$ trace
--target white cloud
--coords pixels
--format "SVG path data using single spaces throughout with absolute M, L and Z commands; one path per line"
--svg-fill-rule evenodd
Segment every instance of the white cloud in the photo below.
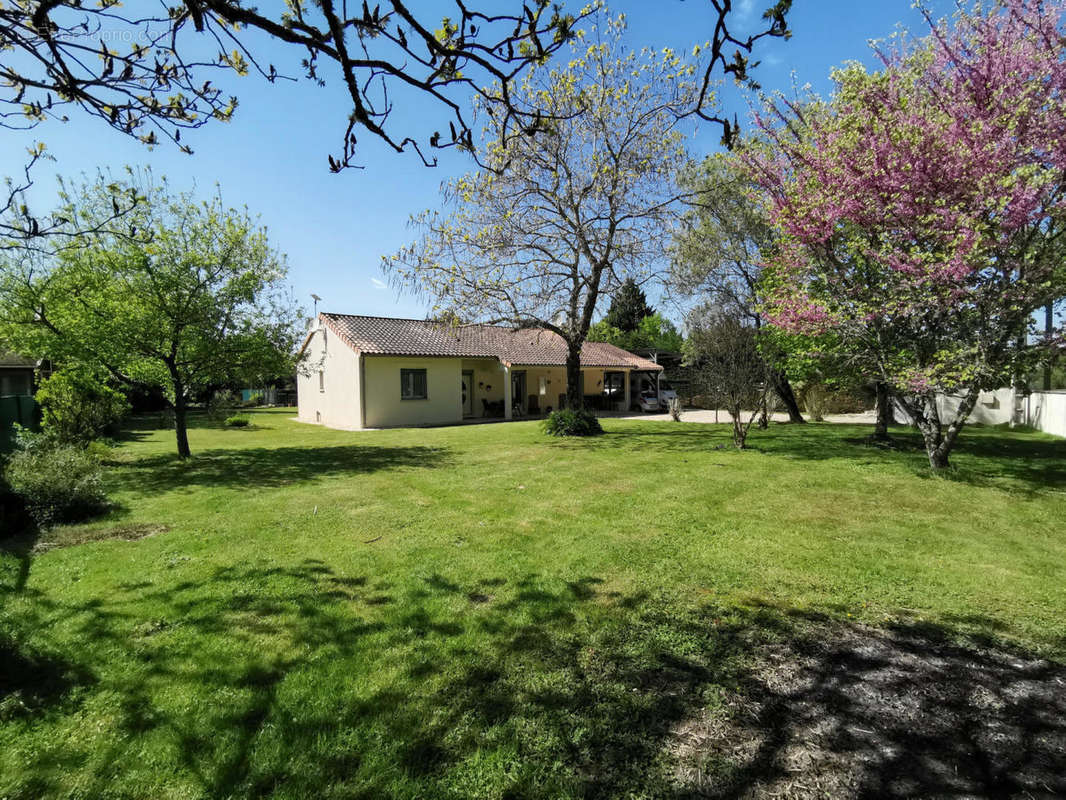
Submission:
M 387 289 L 388 285 L 384 282 L 376 278 L 372 277 L 370 280 L 372 285 L 375 289 L 382 290 Z
M 741 0 L 737 5 L 735 13 L 740 20 L 745 21 L 751 18 L 755 11 L 756 0 Z

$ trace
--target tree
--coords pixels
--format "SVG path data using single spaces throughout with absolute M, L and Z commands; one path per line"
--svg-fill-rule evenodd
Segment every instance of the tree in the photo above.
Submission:
M 620 17 L 588 35 L 579 35 L 571 45 L 572 58 L 566 66 L 535 68 L 513 94 L 514 101 L 549 113 L 543 129 L 537 136 L 509 137 L 494 116 L 488 119 L 485 153 L 488 168 L 452 181 L 444 187 L 447 212 L 426 212 L 411 221 L 420 231 L 419 240 L 383 261 L 383 268 L 397 286 L 429 297 L 437 314 L 449 314 L 459 321 L 478 320 L 553 331 L 567 342 L 567 403 L 577 409 L 584 403 L 580 382 L 580 355 L 601 295 L 614 293 L 628 277 L 645 280 L 663 249 L 680 197 L 674 178 L 686 155 L 680 125 L 696 99 L 695 71 L 670 50 L 627 53 L 621 43 L 624 21 Z
M 587 337 L 587 341 L 610 343 L 627 350 L 650 350 L 668 353 L 680 353 L 683 346 L 683 339 L 673 322 L 656 313 L 643 318 L 636 329 L 628 332 L 609 325 L 605 319 L 591 325 Z
M 413 12 L 404 0 L 392 0 L 376 5 L 294 0 L 270 9 L 234 0 L 192 0 L 156 6 L 158 12 L 129 11 L 114 0 L 91 4 L 75 0 L 25 0 L 0 7 L 0 107 L 0 126 L 29 128 L 49 119 L 64 120 L 72 107 L 150 146 L 166 139 L 189 152 L 183 132 L 233 117 L 239 101 L 215 81 L 254 72 L 271 82 L 289 77 L 265 59 L 268 45 L 300 56 L 300 71 L 317 84 L 335 75 L 352 103 L 337 153 L 328 156 L 329 167 L 335 171 L 354 165 L 359 134 L 367 133 L 399 152 L 413 148 L 427 165 L 436 163 L 426 149 L 454 146 L 474 150 L 466 98 L 472 93 L 494 109 L 503 130 L 520 135 L 535 127 L 548 110 L 512 101 L 512 84 L 532 65 L 542 65 L 573 37 L 577 26 L 598 8 L 596 2 L 571 12 L 547 0 L 509 0 L 509 10 L 472 8 L 465 0 L 455 0 L 440 17 L 440 3 L 429 13 Z M 730 141 L 738 126 L 713 111 L 712 71 L 717 67 L 750 86 L 748 55 L 761 38 L 790 36 L 786 21 L 792 0 L 776 0 L 764 14 L 765 27 L 747 38 L 730 32 L 731 0 L 711 0 L 714 21 L 705 73 L 693 110 L 723 126 L 724 138 Z M 416 94 L 431 98 L 447 116 L 423 130 L 394 130 L 391 114 Z M 17 190 L 0 212 L 15 211 L 0 231 L 15 238 L 35 238 L 57 227 L 23 211 Z
M 190 455 L 187 428 L 188 398 L 202 387 L 235 379 L 255 382 L 291 371 L 296 343 L 298 312 L 284 288 L 285 262 L 247 212 L 226 208 L 219 197 L 199 203 L 189 194 L 172 194 L 165 183 L 147 179 L 135 189 L 142 199 L 132 211 L 141 237 L 134 240 L 103 235 L 85 238 L 79 247 L 64 250 L 55 257 L 9 261 L 0 272 L 0 323 L 4 337 L 19 350 L 60 363 L 102 370 L 113 380 L 130 388 L 163 389 L 174 412 L 177 452 L 182 459 Z M 104 179 L 83 184 L 71 201 L 84 219 L 109 213 L 111 191 Z
M 656 312 L 649 306 L 644 292 L 632 277 L 624 279 L 622 284 L 614 294 L 604 320 L 608 326 L 619 329 L 623 332 L 631 332 L 636 330 L 644 319 L 651 316 Z
M 708 157 L 698 165 L 687 165 L 681 182 L 693 195 L 673 243 L 673 261 L 669 281 L 672 289 L 683 296 L 699 296 L 707 304 L 732 310 L 756 329 L 765 358 L 774 366 L 770 374 L 773 387 L 793 423 L 805 423 L 784 364 L 786 360 L 775 338 L 763 335 L 762 254 L 773 246 L 773 231 L 757 196 L 757 188 L 736 158 L 719 154 Z
M 1066 5 L 1060 0 L 1004 0 L 985 11 L 959 12 L 953 26 L 928 19 L 933 35 L 918 41 L 903 40 L 891 51 L 882 50 L 883 70 L 872 74 L 856 63 L 833 74 L 837 89 L 830 103 L 805 106 L 783 103 L 759 123 L 771 146 L 748 155 L 753 175 L 771 196 L 771 214 L 782 236 L 771 260 L 780 283 L 767 302 L 769 320 L 788 331 L 820 333 L 831 329 L 871 379 L 885 382 L 920 428 L 932 469 L 942 468 L 981 391 L 1012 381 L 1047 350 L 1046 339 L 1026 339 L 1034 311 L 1063 293 L 1059 252 L 1066 190 L 1066 70 L 1062 32 Z M 942 417 L 937 396 L 948 391 L 962 397 L 957 410 Z
M 731 418 L 734 446 L 744 450 L 748 433 L 765 402 L 769 386 L 769 370 L 759 350 L 756 329 L 733 309 L 703 307 L 694 311 L 687 320 L 686 362 L 691 368 L 695 382 L 727 410 Z

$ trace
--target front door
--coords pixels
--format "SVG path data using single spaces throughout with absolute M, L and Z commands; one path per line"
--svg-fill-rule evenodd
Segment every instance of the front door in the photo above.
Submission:
M 463 411 L 464 417 L 472 417 L 474 412 L 473 371 L 464 371 L 462 373 L 462 380 L 461 384 Z

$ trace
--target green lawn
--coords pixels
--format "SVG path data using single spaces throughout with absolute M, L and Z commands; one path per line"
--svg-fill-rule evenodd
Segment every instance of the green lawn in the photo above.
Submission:
M 950 478 L 930 477 L 915 437 L 901 430 L 897 452 L 867 446 L 865 427 L 815 425 L 753 431 L 750 452 L 731 451 L 726 426 L 605 420 L 606 435 L 592 440 L 549 440 L 534 423 L 347 433 L 294 423 L 291 409 L 256 413 L 246 431 L 199 427 L 191 431 L 192 461 L 174 460 L 172 432 L 134 428 L 116 452 L 107 479 L 116 508 L 107 518 L 46 533 L 31 556 L 24 542 L 0 552 L 0 658 L 0 797 L 485 797 L 680 796 L 671 737 L 691 717 L 723 715 L 750 689 L 754 663 L 778 642 L 857 623 L 976 648 L 994 646 L 1062 660 L 1066 646 L 1066 441 L 1026 432 L 974 428 L 964 433 Z M 739 766 L 723 755 L 706 769 L 739 777 Z

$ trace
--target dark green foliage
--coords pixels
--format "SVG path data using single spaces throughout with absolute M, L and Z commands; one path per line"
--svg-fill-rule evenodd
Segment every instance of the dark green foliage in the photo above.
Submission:
M 109 386 L 90 371 L 78 368 L 69 368 L 57 372 L 43 381 L 35 396 L 42 410 L 42 428 L 58 442 L 66 444 L 85 444 L 106 434 L 114 434 L 121 420 L 129 413 L 130 405 L 122 394 Z
M 551 412 L 543 423 L 544 431 L 548 434 L 554 436 L 594 436 L 602 434 L 603 430 L 597 418 L 591 411 L 583 410 L 563 409 Z
M 626 350 L 635 351 L 646 349 L 664 352 L 681 352 L 685 342 L 673 322 L 656 313 L 642 319 L 634 330 L 624 331 L 609 324 L 606 319 L 591 325 L 586 340 L 594 342 L 607 342 Z
M 44 526 L 55 523 L 79 521 L 101 512 L 106 507 L 106 497 L 101 484 L 102 470 L 98 456 L 77 446 L 55 444 L 47 437 L 39 436 L 30 441 L 21 438 L 19 449 L 9 458 L 5 471 L 5 477 L 11 488 L 21 499 L 28 513 L 38 525 Z
M 247 427 L 250 423 L 250 419 L 246 416 L 240 415 L 233 415 L 226 418 L 224 422 L 226 427 L 239 428 Z
M 632 278 L 628 278 L 615 294 L 604 320 L 608 326 L 616 328 L 624 332 L 629 332 L 637 330 L 644 318 L 652 316 L 656 311 L 648 305 L 645 293 Z

